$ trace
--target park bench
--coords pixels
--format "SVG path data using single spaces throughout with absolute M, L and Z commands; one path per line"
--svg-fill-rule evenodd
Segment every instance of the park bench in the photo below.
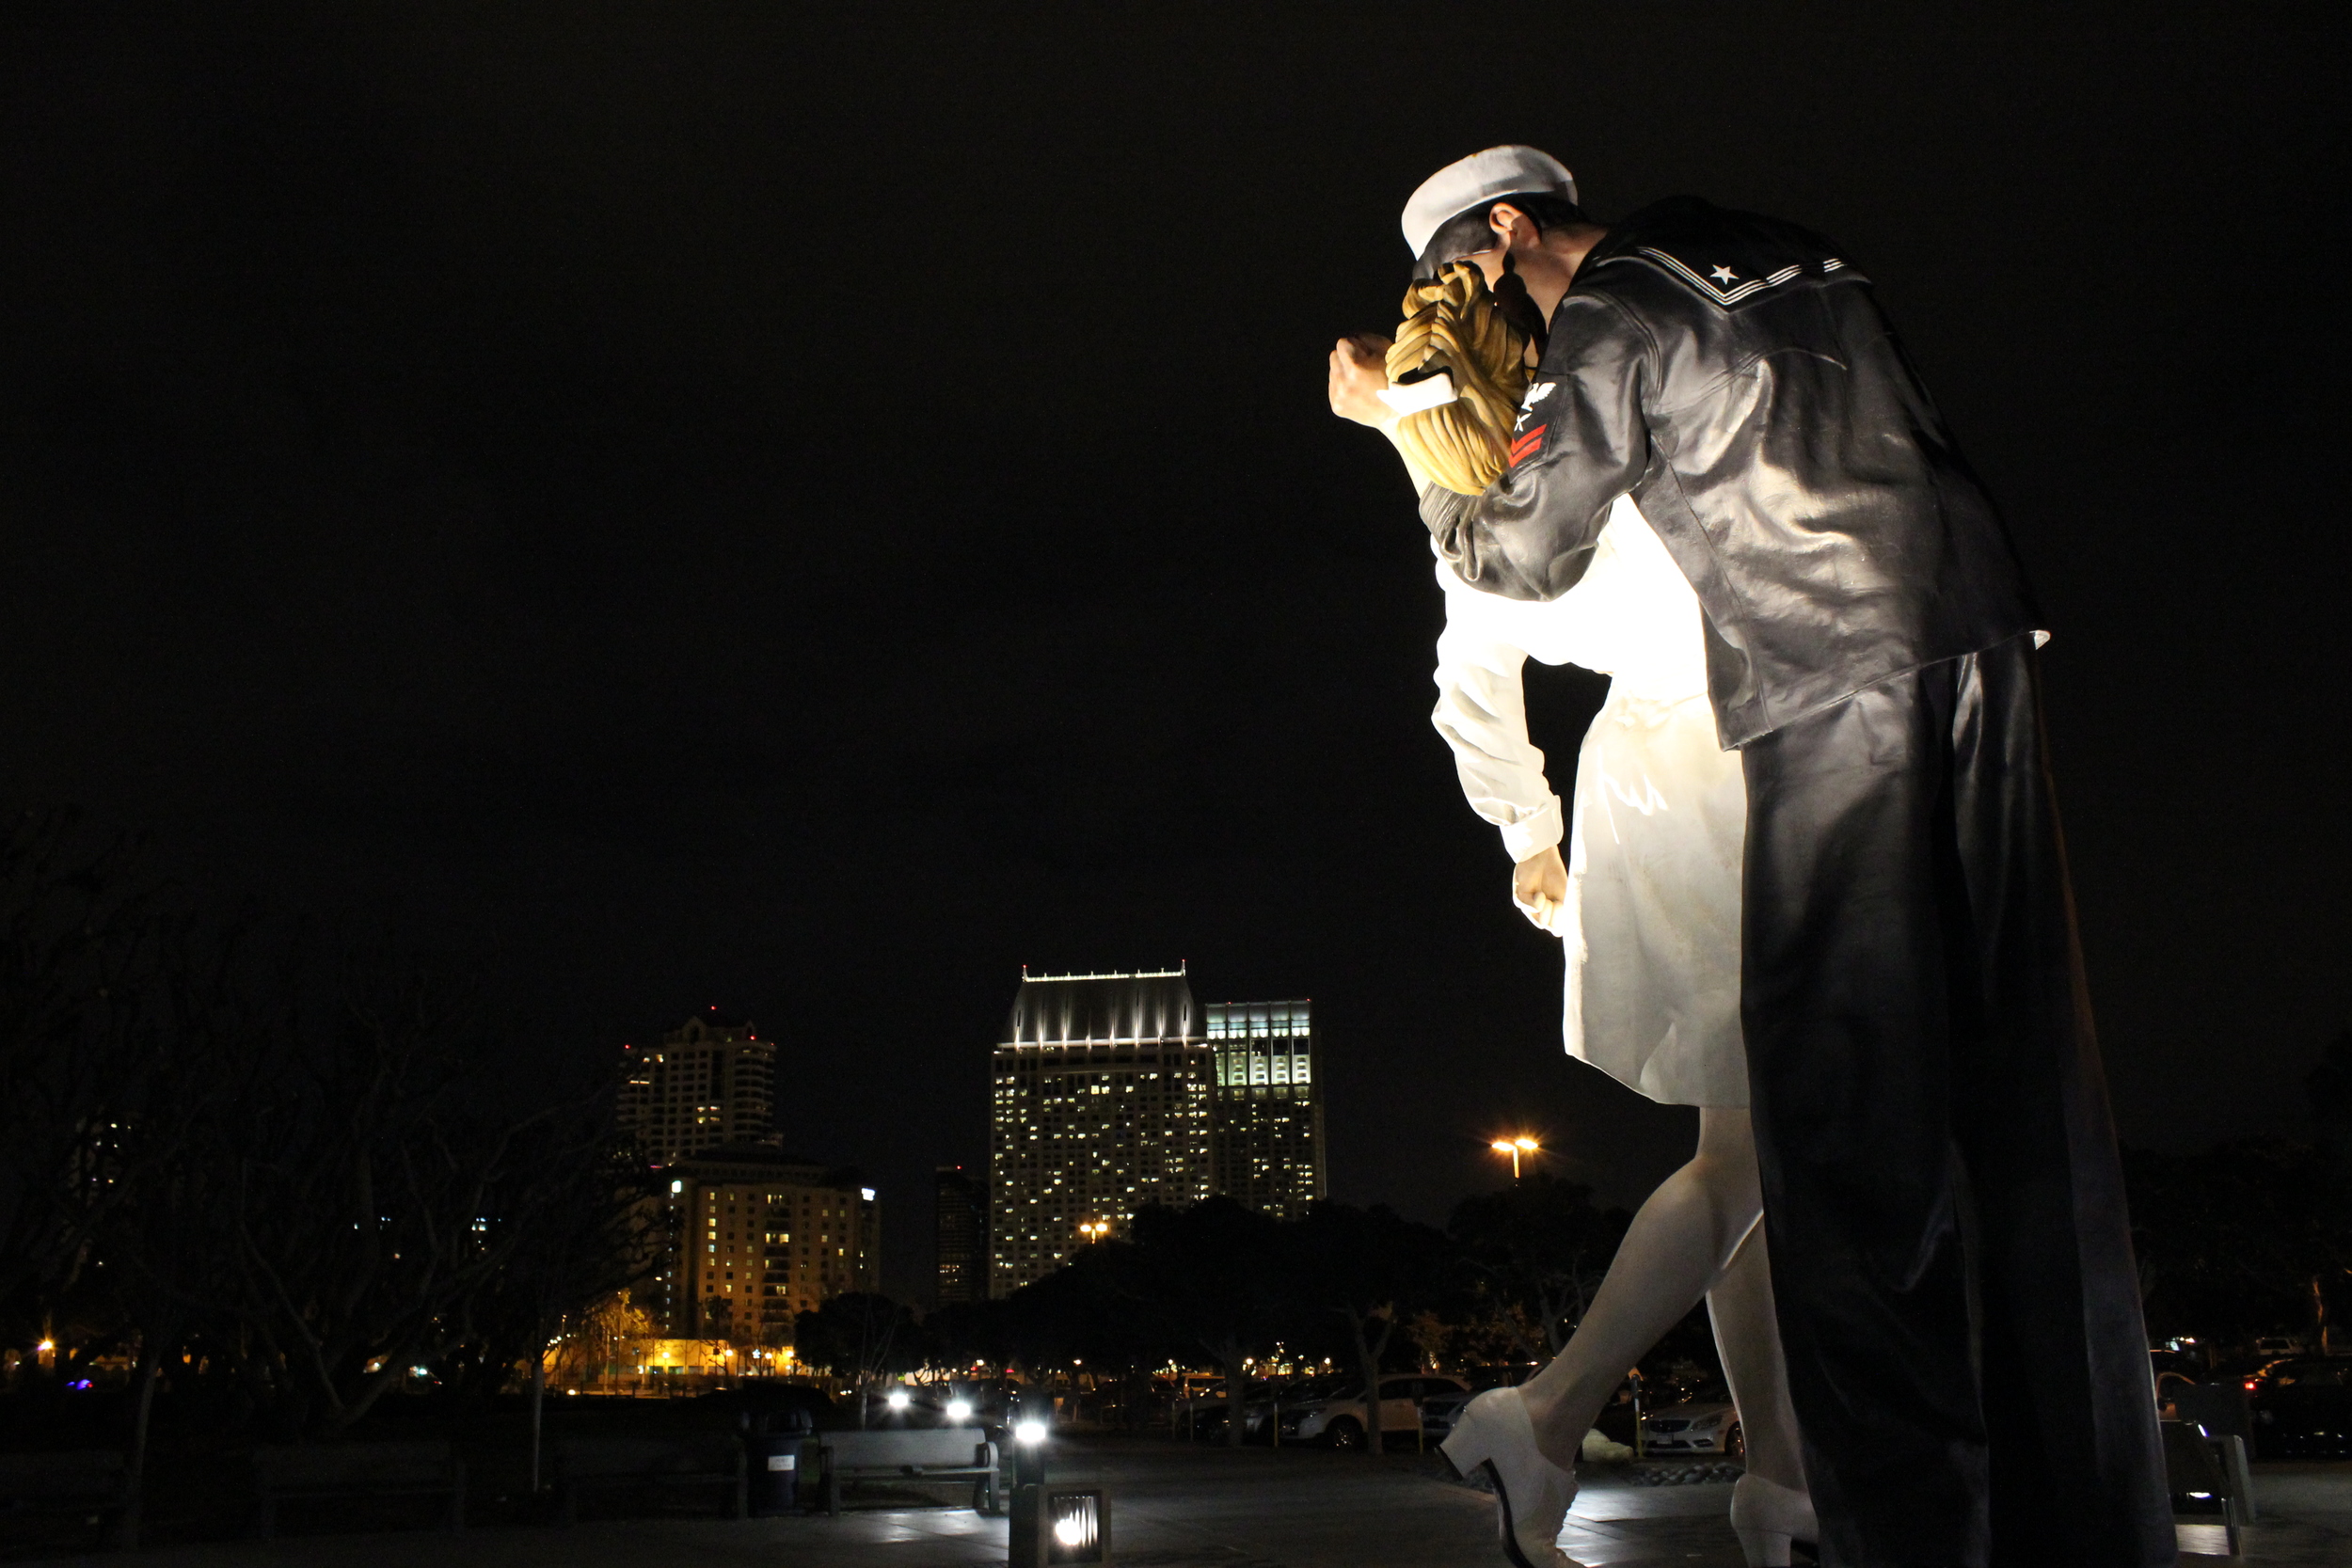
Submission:
M 119 1525 L 124 1517 L 129 1500 L 129 1484 L 123 1453 L 115 1449 L 82 1449 L 0 1455 L 0 1510 L 9 1514 L 79 1515 L 103 1530 L 111 1517 Z
M 647 1438 L 606 1437 L 566 1439 L 556 1444 L 554 1478 L 559 1500 L 559 1521 L 567 1525 L 577 1521 L 580 1493 L 589 1488 L 674 1495 L 680 1492 L 707 1491 L 716 1494 L 728 1517 L 748 1517 L 747 1475 L 743 1446 L 731 1433 Z
M 967 1428 L 820 1433 L 816 1439 L 823 1465 L 827 1513 L 838 1515 L 843 1484 L 862 1480 L 919 1481 L 973 1481 L 973 1509 L 985 1514 L 998 1513 L 1001 1483 L 997 1449 L 982 1428 Z
M 2229 1556 L 2240 1556 L 2242 1524 L 2252 1517 L 2252 1502 L 2243 1440 L 2233 1433 L 2215 1437 L 2192 1422 L 2167 1419 L 2159 1425 L 2174 1515 L 2221 1515 Z
M 262 1538 L 274 1537 L 281 1501 L 409 1496 L 446 1498 L 443 1519 L 450 1531 L 464 1529 L 466 1471 L 448 1442 L 439 1441 L 397 1441 L 292 1446 L 260 1446 L 253 1450 L 254 1533 Z

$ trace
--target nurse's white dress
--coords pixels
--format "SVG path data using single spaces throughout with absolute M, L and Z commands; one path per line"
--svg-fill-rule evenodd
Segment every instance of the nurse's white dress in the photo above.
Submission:
M 1568 899 L 1554 925 L 1566 951 L 1564 1036 L 1568 1052 L 1659 1102 L 1743 1108 L 1749 1096 L 1740 1018 L 1740 914 L 1746 796 L 1739 753 L 1721 750 L 1707 691 L 1701 610 L 1687 581 L 1629 498 L 1618 499 L 1583 579 L 1562 598 L 1545 603 L 1508 600 L 1465 585 L 1443 561 L 1436 566 L 1448 611 L 1435 678 L 1441 693 L 1432 720 L 1454 750 L 1464 792 L 1478 814 L 1500 828 L 1514 862 L 1562 841 L 1562 806 L 1544 775 L 1544 754 L 1528 740 L 1521 676 L 1524 659 L 1576 664 L 1613 675 L 1610 692 L 1581 744 L 1567 830 Z

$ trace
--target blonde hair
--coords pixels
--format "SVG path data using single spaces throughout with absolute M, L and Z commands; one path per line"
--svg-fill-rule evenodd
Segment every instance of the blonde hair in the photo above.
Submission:
M 1475 265 L 1458 261 L 1445 266 L 1435 278 L 1411 284 L 1403 300 L 1405 319 L 1387 356 L 1387 372 L 1392 383 L 1417 372 L 1448 372 L 1458 394 L 1455 402 L 1405 416 L 1396 429 L 1399 445 L 1439 486 L 1465 494 L 1480 494 L 1506 470 L 1514 420 L 1531 374 L 1523 360 L 1528 338 L 1506 321 Z

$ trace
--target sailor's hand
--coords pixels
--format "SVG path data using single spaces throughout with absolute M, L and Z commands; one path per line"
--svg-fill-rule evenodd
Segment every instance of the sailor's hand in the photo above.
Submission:
M 1385 357 L 1391 341 L 1372 335 L 1356 335 L 1339 340 L 1329 357 L 1329 399 L 1332 411 L 1338 416 L 1374 428 L 1387 428 L 1397 417 L 1376 394 L 1390 385 Z
M 1567 881 L 1565 864 L 1557 847 L 1548 847 L 1520 862 L 1515 867 L 1512 884 L 1513 902 L 1533 924 L 1546 931 L 1556 931 L 1555 922 L 1565 905 Z

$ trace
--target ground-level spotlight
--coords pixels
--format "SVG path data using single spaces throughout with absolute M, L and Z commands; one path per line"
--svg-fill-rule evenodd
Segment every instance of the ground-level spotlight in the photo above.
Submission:
M 968 1401 L 961 1399 L 951 1399 L 946 1406 L 946 1414 L 950 1423 L 960 1426 L 969 1421 L 973 1415 L 973 1406 Z
M 1032 1415 L 1020 1417 L 1014 1420 L 1011 1433 L 1014 1446 L 1014 1481 L 1016 1487 L 1041 1484 L 1046 1480 L 1045 1445 L 1049 1433 L 1047 1420 Z
M 912 1397 L 904 1387 L 892 1387 L 885 1396 L 885 1402 L 888 1409 L 895 1413 L 901 1413 L 909 1408 Z
M 1021 1486 L 1015 1493 L 1009 1538 L 1009 1568 L 1045 1568 L 1049 1565 L 1108 1563 L 1111 1558 L 1110 1519 L 1106 1495 L 1096 1487 L 1031 1485 Z

